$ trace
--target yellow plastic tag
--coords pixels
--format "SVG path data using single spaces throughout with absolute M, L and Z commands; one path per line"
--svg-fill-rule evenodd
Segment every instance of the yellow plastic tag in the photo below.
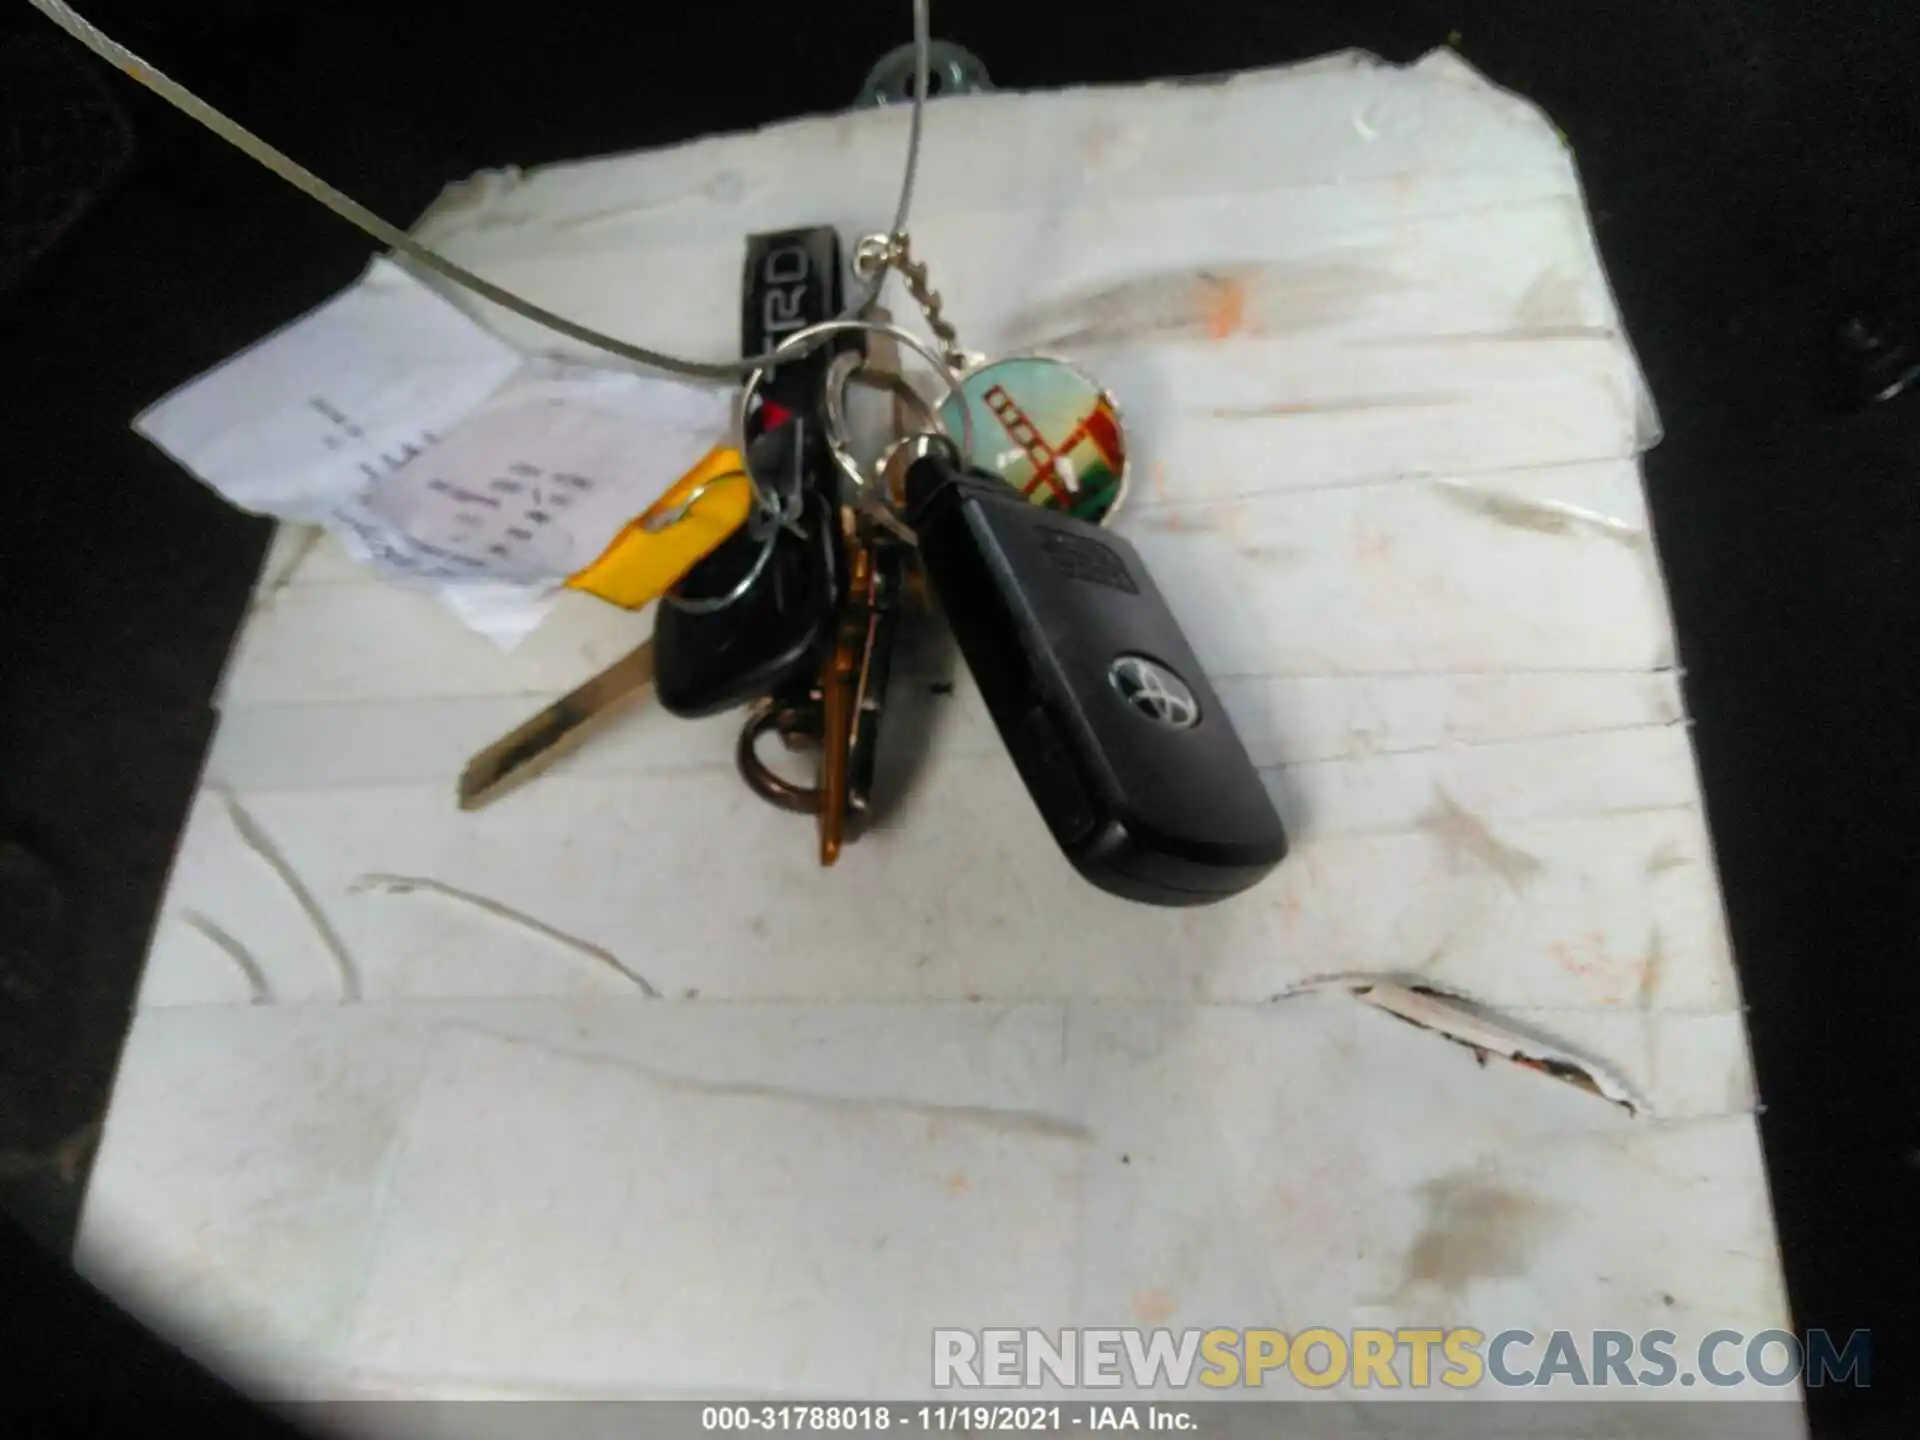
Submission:
M 638 609 L 661 595 L 744 523 L 751 506 L 752 488 L 740 452 L 725 445 L 717 446 L 664 493 L 648 510 L 625 526 L 595 561 L 570 577 L 567 586 L 625 608 Z M 695 498 L 695 491 L 705 484 L 706 490 Z

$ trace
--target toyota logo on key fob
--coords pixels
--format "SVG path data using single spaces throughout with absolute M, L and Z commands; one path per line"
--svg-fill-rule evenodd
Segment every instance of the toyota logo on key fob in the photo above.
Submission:
M 1109 666 L 1109 678 L 1114 687 L 1135 710 L 1150 720 L 1173 729 L 1184 729 L 1196 724 L 1201 716 L 1192 692 L 1176 673 L 1152 660 L 1140 655 L 1122 655 Z
M 1267 790 L 1137 552 L 1122 538 L 1094 524 L 1033 504 L 999 478 L 962 471 L 937 450 L 916 462 L 906 474 L 906 499 L 926 571 L 994 721 L 1042 815 L 1069 861 L 1093 884 L 1127 898 L 1165 906 L 1213 902 L 1252 886 L 1285 856 L 1288 839 Z

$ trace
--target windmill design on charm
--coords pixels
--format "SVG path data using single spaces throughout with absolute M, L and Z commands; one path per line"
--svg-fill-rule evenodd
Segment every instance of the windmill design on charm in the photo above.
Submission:
M 973 439 L 965 458 L 969 468 L 997 475 L 1035 503 L 1095 523 L 1106 523 L 1126 494 L 1128 453 L 1120 411 L 1111 394 L 1071 363 L 1048 355 L 1026 355 L 988 360 L 960 349 L 954 327 L 943 318 L 941 296 L 928 287 L 926 266 L 912 258 L 905 235 L 864 237 L 856 250 L 855 273 L 868 275 L 884 264 L 897 270 L 943 348 L 944 360 L 959 376 L 959 392 L 940 404 L 938 415 L 949 434 L 969 433 Z

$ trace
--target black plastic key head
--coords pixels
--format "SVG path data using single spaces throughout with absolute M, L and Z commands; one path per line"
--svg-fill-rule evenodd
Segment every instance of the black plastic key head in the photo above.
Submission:
M 1166 906 L 1214 902 L 1255 884 L 1287 854 L 1287 837 L 1268 793 L 1177 623 L 1131 544 L 1104 529 L 1034 505 L 999 479 L 964 473 L 935 453 L 915 463 L 906 476 L 906 496 L 924 565 L 975 680 L 1024 781 L 1068 859 L 1092 884 L 1130 899 Z
M 792 521 L 774 532 L 771 553 L 748 589 L 732 602 L 712 611 L 691 610 L 675 603 L 676 596 L 700 606 L 729 596 L 759 562 L 768 534 L 764 521 L 743 527 L 691 570 L 655 610 L 653 687 L 668 713 L 691 718 L 720 712 L 807 680 L 817 668 L 840 598 L 843 568 L 834 508 L 817 478 L 827 462 L 809 426 L 797 417 L 762 435 L 749 448 L 750 469 L 765 480 L 776 480 Z

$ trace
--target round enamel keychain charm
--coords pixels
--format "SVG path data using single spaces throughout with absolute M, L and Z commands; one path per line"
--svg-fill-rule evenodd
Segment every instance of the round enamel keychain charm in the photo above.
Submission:
M 1042 356 L 1020 356 L 981 363 L 960 375 L 960 388 L 971 423 L 972 449 L 966 458 L 970 467 L 998 475 L 1035 503 L 1095 523 L 1103 523 L 1125 496 L 1127 463 L 1126 442 L 1118 409 L 1111 396 L 1092 379 L 1063 360 Z M 949 397 L 939 409 L 950 435 L 962 432 L 961 398 Z
M 939 341 L 950 378 L 957 374 L 958 390 L 939 405 L 938 416 L 948 436 L 966 435 L 964 461 L 968 467 L 999 476 L 1034 502 L 1096 524 L 1107 522 L 1126 495 L 1128 455 L 1119 409 L 1109 392 L 1064 359 L 1031 354 L 988 361 L 961 349 L 955 329 L 944 317 L 941 297 L 928 286 L 925 264 L 914 259 L 905 234 L 865 236 L 856 247 L 854 270 L 861 278 L 879 277 L 888 266 L 897 271 Z

